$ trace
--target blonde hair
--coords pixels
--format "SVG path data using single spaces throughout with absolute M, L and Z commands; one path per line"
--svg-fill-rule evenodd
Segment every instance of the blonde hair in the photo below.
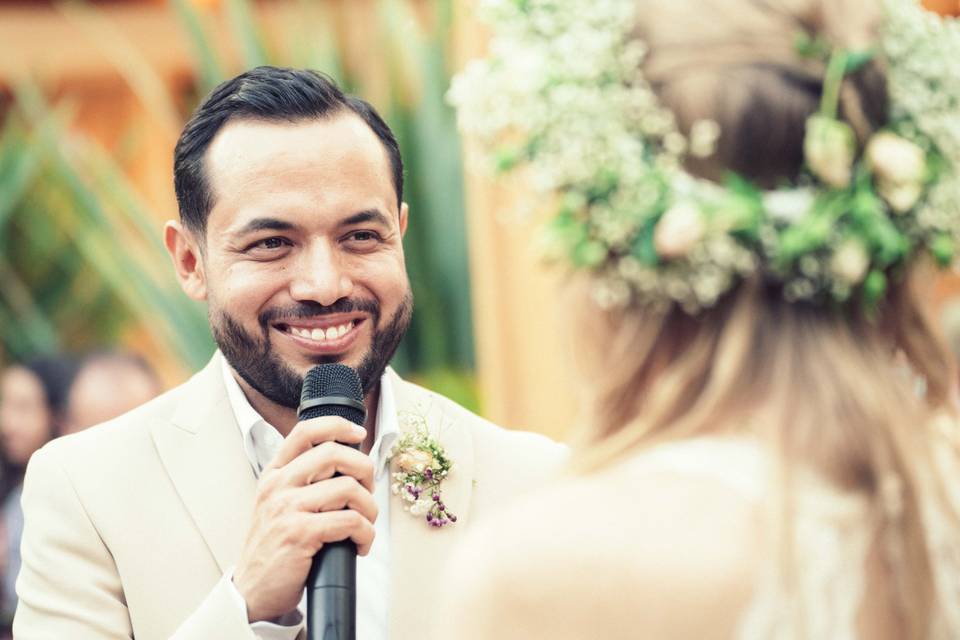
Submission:
M 934 565 L 923 514 L 931 502 L 954 518 L 956 512 L 936 474 L 929 426 L 936 412 L 950 411 L 955 367 L 917 295 L 912 276 L 893 282 L 879 311 L 870 317 L 852 305 L 842 308 L 784 301 L 780 288 L 757 279 L 743 283 L 711 309 L 692 317 L 676 306 L 658 309 L 635 306 L 614 312 L 579 303 L 573 314 L 579 335 L 598 336 L 581 349 L 583 373 L 590 384 L 593 422 L 584 434 L 576 467 L 584 472 L 602 468 L 652 445 L 669 440 L 749 429 L 771 445 L 787 476 L 794 467 L 812 468 L 837 488 L 865 495 L 900 559 L 887 572 L 905 638 L 927 638 L 935 601 Z M 873 2 L 852 0 L 665 0 L 641 3 L 637 33 L 650 47 L 644 72 L 684 129 L 701 117 L 718 121 L 723 132 L 716 155 L 688 169 L 702 177 L 715 178 L 731 170 L 765 186 L 796 178 L 801 166 L 804 121 L 817 107 L 824 69 L 821 61 L 800 58 L 793 47 L 800 30 L 838 46 L 857 47 L 869 43 L 878 20 Z M 886 98 L 882 68 L 877 61 L 844 82 L 841 112 L 863 140 L 884 121 Z M 895 480 L 897 513 L 891 516 L 890 479 Z M 921 395 L 914 385 L 919 379 L 926 388 Z

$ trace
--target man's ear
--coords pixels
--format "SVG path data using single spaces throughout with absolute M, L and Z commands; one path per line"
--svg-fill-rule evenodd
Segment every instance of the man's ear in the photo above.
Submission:
M 192 232 L 184 227 L 179 221 L 169 220 L 165 226 L 165 245 L 172 259 L 176 274 L 182 289 L 190 298 L 200 301 L 205 300 L 207 296 L 206 276 L 204 271 L 202 257 L 198 240 Z
M 407 203 L 404 201 L 401 205 L 399 215 L 399 225 L 401 236 L 404 236 L 406 232 L 408 223 L 409 208 Z

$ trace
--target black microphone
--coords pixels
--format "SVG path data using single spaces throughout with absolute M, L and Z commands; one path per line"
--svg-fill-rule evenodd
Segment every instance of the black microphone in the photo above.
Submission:
M 340 542 L 328 543 L 314 556 L 306 583 L 307 621 L 307 637 L 311 640 L 356 640 L 356 545 L 348 539 Z M 325 364 L 312 367 L 304 380 L 298 414 L 300 420 L 332 415 L 341 417 L 362 426 L 365 422 L 366 412 L 359 377 L 353 369 L 341 364 Z

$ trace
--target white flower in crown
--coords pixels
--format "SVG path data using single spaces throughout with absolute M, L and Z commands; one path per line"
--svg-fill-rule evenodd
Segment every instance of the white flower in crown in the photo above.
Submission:
M 764 192 L 763 197 L 763 204 L 766 211 L 773 220 L 789 224 L 795 223 L 807 215 L 813 208 L 816 197 L 815 192 L 808 188 L 795 188 L 793 189 L 783 189 L 774 191 Z
M 836 188 L 846 188 L 852 179 L 852 171 L 856 150 L 856 139 L 852 129 L 846 123 L 820 115 L 814 115 L 807 120 L 804 142 L 804 154 L 806 162 L 811 171 L 826 184 Z
M 850 239 L 841 244 L 834 254 L 831 263 L 831 270 L 834 276 L 841 282 L 847 285 L 852 286 L 859 284 L 865 276 L 870 266 L 870 257 L 862 243 L 855 239 Z
M 878 191 L 894 210 L 900 213 L 908 211 L 914 206 L 923 194 L 923 185 L 927 168 L 926 153 L 919 145 L 889 131 L 884 131 L 873 135 L 865 151 L 866 161 L 876 177 Z
M 689 254 L 693 247 L 702 240 L 705 232 L 705 227 L 702 213 L 694 203 L 688 202 L 681 202 L 674 205 L 665 212 L 657 224 L 654 233 L 654 246 L 657 253 L 660 257 L 667 259 L 681 258 Z
M 430 433 L 424 418 L 416 414 L 402 413 L 400 417 L 401 423 L 407 425 L 403 434 L 393 447 L 389 459 L 393 471 L 391 491 L 404 502 L 404 510 L 417 517 L 424 517 L 428 525 L 438 528 L 457 522 L 457 516 L 450 512 L 443 501 L 442 484 L 454 467 L 441 445 Z
M 924 192 L 923 186 L 918 183 L 900 185 L 896 184 L 880 182 L 878 185 L 878 192 L 881 196 L 891 207 L 897 213 L 904 213 L 910 211 L 920 199 Z

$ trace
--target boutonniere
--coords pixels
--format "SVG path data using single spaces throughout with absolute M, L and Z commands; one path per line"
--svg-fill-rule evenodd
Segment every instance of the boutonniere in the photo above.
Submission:
M 439 528 L 457 521 L 457 517 L 449 511 L 443 501 L 442 484 L 453 466 L 439 442 L 430 435 L 425 419 L 415 414 L 401 414 L 400 419 L 409 425 L 392 449 L 389 460 L 393 469 L 391 491 L 403 500 L 404 510 L 418 517 L 424 516 L 428 525 Z

